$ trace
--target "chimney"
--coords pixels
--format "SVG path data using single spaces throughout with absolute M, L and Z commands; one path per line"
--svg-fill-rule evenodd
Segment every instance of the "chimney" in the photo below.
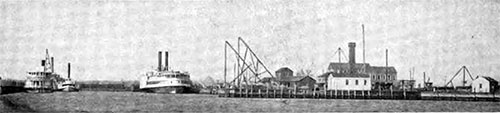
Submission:
M 158 56 L 158 70 L 161 71 L 162 67 L 162 62 L 161 64 L 162 60 L 162 53 L 163 52 L 159 51 Z
M 70 79 L 70 74 L 71 70 L 70 72 L 71 67 L 69 62 L 68 64 L 68 79 Z
M 354 42 L 350 42 L 348 43 L 349 51 L 349 64 L 355 64 L 356 63 L 355 60 L 355 50 L 356 44 Z
M 168 51 L 165 51 L 165 70 L 168 71 L 168 65 L 169 67 L 168 61 L 168 56 L 169 58 L 168 53 Z
M 52 73 L 56 72 L 54 70 L 54 57 L 51 57 L 51 69 Z

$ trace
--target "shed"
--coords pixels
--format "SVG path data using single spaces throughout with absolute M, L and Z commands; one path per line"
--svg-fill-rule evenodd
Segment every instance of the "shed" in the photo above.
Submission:
M 472 87 L 472 92 L 477 93 L 493 93 L 498 90 L 498 81 L 490 77 L 484 76 L 479 76 L 478 78 L 473 81 L 471 85 Z

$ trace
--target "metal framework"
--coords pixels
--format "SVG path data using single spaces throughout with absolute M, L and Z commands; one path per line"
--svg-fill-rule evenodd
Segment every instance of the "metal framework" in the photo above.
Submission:
M 459 75 L 460 72 L 464 73 L 463 74 L 463 79 L 462 81 L 464 88 L 466 83 L 467 83 L 466 78 L 466 73 L 468 74 L 471 79 L 471 80 L 475 80 L 474 79 L 467 68 L 465 67 L 467 66 L 462 66 L 458 71 L 450 80 L 445 86 L 447 86 L 451 84 L 451 88 L 452 87 L 454 86 L 452 81 L 453 81 L 456 76 Z
M 342 56 L 341 58 L 342 54 L 344 56 L 344 60 L 345 58 L 347 62 L 348 60 L 348 58 L 347 57 L 341 48 L 340 47 L 337 49 L 338 50 L 334 52 L 334 55 L 337 55 L 338 53 L 338 59 L 339 57 L 338 61 L 339 59 L 338 63 L 341 63 L 341 60 Z
M 243 84 L 247 86 L 250 85 L 255 85 L 260 81 L 262 76 L 268 73 L 269 77 L 274 78 L 274 76 L 257 56 L 255 53 L 244 40 L 240 37 L 238 37 L 238 39 L 237 48 L 235 48 L 227 41 L 225 41 L 224 60 L 224 79 L 226 84 L 231 85 L 237 87 L 241 87 Z M 234 67 L 233 71 L 234 77 L 231 81 L 226 81 L 228 71 L 227 69 L 229 58 L 228 60 L 228 55 L 227 53 L 228 49 L 234 53 L 235 55 L 236 62 L 234 63 Z M 244 52 L 240 51 L 243 50 Z

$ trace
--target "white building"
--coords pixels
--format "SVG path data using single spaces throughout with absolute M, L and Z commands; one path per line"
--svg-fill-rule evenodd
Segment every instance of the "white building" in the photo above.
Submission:
M 346 73 L 329 73 L 328 77 L 327 78 L 327 90 L 362 90 L 366 91 L 371 90 L 372 85 L 371 84 L 371 80 L 369 75 L 367 74 L 362 74 L 352 73 L 354 74 Z
M 472 82 L 471 87 L 472 85 L 472 92 L 479 93 L 492 93 L 496 91 L 498 86 L 498 81 L 490 77 L 482 76 L 480 76 Z

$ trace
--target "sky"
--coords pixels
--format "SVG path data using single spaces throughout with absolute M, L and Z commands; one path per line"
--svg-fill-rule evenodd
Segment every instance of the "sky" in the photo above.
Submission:
M 224 70 L 224 42 L 227 41 L 235 45 L 238 36 L 243 38 L 272 73 L 281 67 L 288 67 L 295 71 L 302 70 L 311 70 L 315 76 L 325 72 L 329 62 L 338 62 L 338 57 L 334 53 L 340 47 L 347 53 L 347 42 L 356 42 L 356 62 L 362 62 L 362 33 L 361 24 L 365 26 L 366 63 L 376 66 L 385 66 L 385 49 L 388 49 L 389 64 L 398 70 L 398 79 L 409 79 L 410 68 L 415 68 L 414 79 L 421 83 L 423 71 L 427 74 L 436 85 L 442 85 L 448 80 L 463 66 L 467 66 L 473 76 L 490 76 L 500 81 L 500 2 L 493 0 L 424 0 L 410 1 L 388 0 L 349 0 L 345 1 L 319 0 L 315 1 L 303 0 L 275 0 L 263 1 L 241 0 L 181 0 L 177 1 L 141 0 L 85 0 L 9 1 L 1 0 L 0 5 L 0 78 L 25 79 L 27 71 L 41 71 L 40 62 L 44 57 L 46 48 L 55 59 L 55 71 L 63 75 L 67 74 L 67 63 L 71 62 L 72 78 L 78 80 L 138 80 L 140 75 L 157 67 L 157 51 L 169 51 L 171 69 L 191 72 L 192 79 L 199 80 L 209 76 L 222 81 Z

